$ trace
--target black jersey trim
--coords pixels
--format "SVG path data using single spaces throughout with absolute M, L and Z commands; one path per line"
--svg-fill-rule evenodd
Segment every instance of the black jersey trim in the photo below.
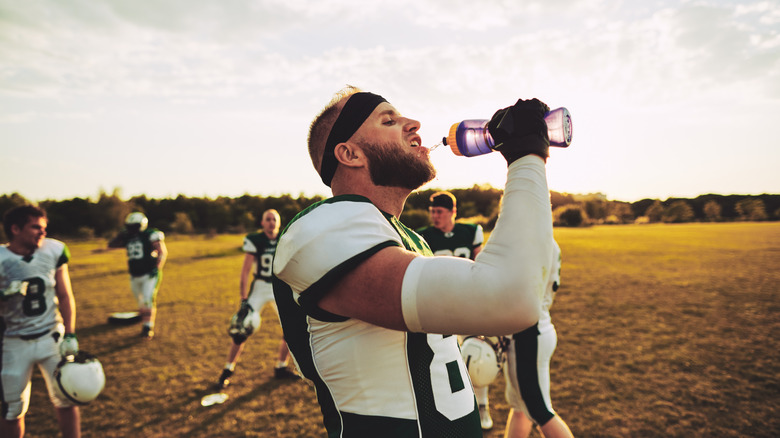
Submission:
M 389 247 L 400 246 L 396 241 L 388 240 L 350 258 L 335 267 L 329 271 L 322 277 L 301 293 L 298 301 L 300 306 L 306 314 L 324 322 L 342 322 L 348 320 L 349 318 L 326 311 L 322 309 L 318 306 L 319 301 L 327 294 L 338 281 L 364 261 L 372 256 L 381 250 Z
M 515 343 L 515 356 L 517 379 L 521 396 L 532 419 L 542 427 L 556 415 L 547 409 L 539 382 L 537 359 L 539 330 L 538 323 L 533 326 L 512 336 Z

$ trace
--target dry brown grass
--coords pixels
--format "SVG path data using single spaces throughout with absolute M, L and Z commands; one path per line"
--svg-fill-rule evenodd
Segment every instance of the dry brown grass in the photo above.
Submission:
M 564 255 L 563 283 L 552 312 L 560 340 L 552 364 L 553 405 L 579 437 L 780 437 L 780 359 L 778 301 L 780 254 L 780 223 L 737 223 L 599 227 L 555 230 Z M 122 252 L 95 254 L 90 252 L 103 242 L 72 243 L 71 271 L 78 305 L 79 340 L 82 348 L 98 355 L 106 370 L 107 387 L 97 401 L 82 409 L 84 435 L 96 437 L 258 436 L 271 437 L 325 436 L 312 388 L 301 382 L 280 383 L 270 378 L 281 329 L 271 309 L 265 309 L 262 330 L 248 341 L 226 403 L 204 409 L 198 402 L 219 375 L 230 342 L 225 333 L 228 319 L 237 306 L 238 275 L 241 263 L 240 236 L 218 236 L 214 239 L 170 238 L 168 244 L 171 255 L 160 294 L 157 336 L 151 343 L 136 339 L 140 326 L 118 327 L 106 324 L 108 313 L 133 309 Z M 57 429 L 41 378 L 36 371 L 31 408 L 27 418 L 28 437 L 56 436 Z M 484 436 L 501 437 L 507 413 L 501 380 L 490 387 L 495 429 Z

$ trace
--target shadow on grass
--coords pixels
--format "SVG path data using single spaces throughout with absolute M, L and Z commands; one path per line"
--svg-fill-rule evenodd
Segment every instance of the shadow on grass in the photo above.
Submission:
M 165 436 L 184 436 L 188 437 L 203 436 L 214 436 L 210 431 L 218 430 L 222 427 L 221 423 L 225 420 L 226 416 L 235 414 L 235 412 L 243 409 L 259 397 L 266 397 L 273 393 L 281 386 L 293 384 L 301 384 L 301 382 L 272 380 L 272 379 L 255 387 L 250 391 L 235 398 L 231 396 L 226 402 L 206 407 L 200 405 L 201 399 L 205 396 L 219 391 L 210 386 L 204 389 L 197 389 L 179 398 L 176 403 L 166 403 L 166 409 L 155 413 L 155 417 L 151 418 L 142 425 L 137 425 L 130 429 L 131 433 L 140 436 L 159 427 L 169 425 L 172 417 L 185 412 L 189 413 L 188 419 L 182 418 L 182 423 L 176 431 L 168 430 L 164 431 Z
M 102 344 L 98 342 L 88 342 L 91 348 L 88 351 L 98 357 L 108 357 L 123 350 L 131 348 L 137 345 L 149 341 L 137 335 L 125 338 L 113 338 L 110 344 Z M 86 327 L 79 327 L 78 334 L 81 339 L 94 338 L 102 338 L 109 333 L 124 330 L 134 325 L 140 327 L 140 321 L 131 323 L 113 323 L 107 322 Z
M 90 280 L 95 279 L 115 276 L 122 275 L 128 275 L 128 272 L 127 268 L 118 269 L 106 271 L 102 271 L 89 273 L 82 273 L 83 267 L 76 267 L 71 271 L 77 273 L 79 280 Z
M 127 323 L 123 324 L 119 324 L 106 322 L 105 323 L 94 325 L 87 327 L 80 326 L 78 329 L 78 333 L 80 337 L 88 337 L 103 334 L 110 331 L 114 331 L 125 328 L 130 325 L 139 324 L 138 322 L 131 324 Z

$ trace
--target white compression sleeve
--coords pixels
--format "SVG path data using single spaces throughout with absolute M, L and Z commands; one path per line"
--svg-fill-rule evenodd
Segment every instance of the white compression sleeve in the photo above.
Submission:
M 407 327 L 413 332 L 473 335 L 504 335 L 519 332 L 538 321 L 540 302 L 550 274 L 553 241 L 551 209 L 544 162 L 537 155 L 529 155 L 518 160 L 510 165 L 499 217 L 496 226 L 484 248 L 473 262 L 467 259 L 450 257 L 418 257 L 411 262 L 406 271 L 402 287 L 402 310 Z

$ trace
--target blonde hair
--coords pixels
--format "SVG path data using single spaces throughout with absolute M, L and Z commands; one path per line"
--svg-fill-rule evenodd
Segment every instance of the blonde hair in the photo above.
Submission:
M 309 153 L 313 165 L 318 174 L 321 174 L 321 164 L 323 151 L 330 131 L 338 117 L 343 105 L 338 105 L 348 97 L 364 90 L 354 86 L 347 85 L 333 95 L 330 101 L 320 112 L 311 123 L 307 140 Z
M 268 209 L 264 211 L 261 217 L 261 219 L 264 219 L 266 215 L 266 214 L 271 213 L 276 217 L 278 223 L 279 221 L 280 223 L 280 215 L 276 209 Z

